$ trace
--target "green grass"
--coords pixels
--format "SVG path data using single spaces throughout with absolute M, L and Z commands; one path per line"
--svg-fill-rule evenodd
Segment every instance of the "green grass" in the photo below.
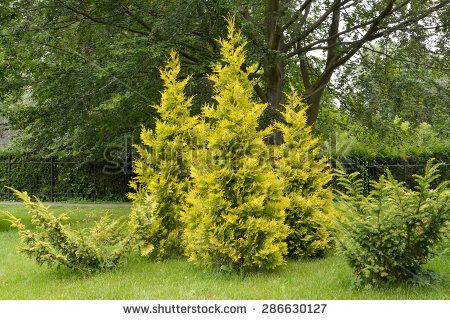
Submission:
M 16 247 L 19 242 L 18 234 L 9 228 L 7 223 L 0 222 L 0 299 L 450 299 L 450 289 L 448 285 L 435 285 L 430 287 L 408 286 L 377 288 L 351 289 L 352 272 L 342 257 L 336 255 L 317 260 L 289 261 L 286 266 L 270 273 L 255 273 L 243 275 L 204 271 L 181 258 L 175 258 L 162 262 L 150 261 L 135 254 L 130 257 L 127 264 L 121 266 L 113 272 L 96 274 L 88 277 L 70 271 L 64 268 L 59 269 L 38 266 L 34 261 L 17 253 Z M 79 222 L 80 226 L 87 227 L 94 220 L 108 211 L 113 217 L 127 214 L 131 208 L 115 207 L 54 207 L 57 213 L 67 212 L 75 222 Z M 449 278 L 450 266 L 450 254 L 435 258 L 427 264 L 428 268 L 444 274 Z M 28 215 L 23 206 L 0 206 L 0 210 L 9 210 L 29 223 Z
M 80 224 L 81 227 L 86 227 L 103 215 L 110 215 L 113 217 L 117 217 L 127 215 L 130 211 L 130 207 L 90 207 L 68 206 L 53 206 L 51 210 L 53 211 L 56 216 L 65 213 L 71 218 L 69 222 L 73 225 Z M 31 216 L 23 205 L 0 205 L 0 232 L 9 231 L 11 228 L 9 222 L 5 221 L 5 216 L 1 212 L 3 211 L 7 211 L 11 213 L 22 220 L 22 221 L 28 228 L 32 228 L 31 221 Z
M 95 200 L 95 201 L 91 199 L 75 198 L 61 199 L 55 198 L 54 201 L 56 203 L 79 204 L 124 204 L 131 205 L 132 203 L 131 201 L 124 199 L 126 200 L 117 200 L 99 199 Z M 0 202 L 4 202 L 7 206 L 6 202 L 20 202 L 21 200 L 14 196 L 13 195 L 9 201 L 6 197 L 0 198 Z M 44 200 L 40 198 L 39 198 L 42 202 L 46 203 L 50 203 L 50 199 Z

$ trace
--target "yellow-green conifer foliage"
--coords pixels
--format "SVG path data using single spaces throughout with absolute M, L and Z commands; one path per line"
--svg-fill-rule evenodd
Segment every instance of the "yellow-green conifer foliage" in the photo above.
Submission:
M 292 230 L 287 240 L 288 248 L 290 256 L 303 256 L 314 257 L 323 255 L 326 249 L 330 248 L 330 238 L 329 227 L 330 219 L 334 214 L 334 210 L 332 198 L 332 191 L 329 185 L 332 175 L 325 156 L 318 160 L 319 147 L 317 138 L 313 138 L 311 134 L 311 127 L 306 127 L 306 109 L 302 103 L 300 97 L 295 93 L 288 98 L 289 102 L 285 107 L 284 117 L 287 122 L 277 125 L 283 134 L 284 142 L 278 149 L 278 161 L 277 165 L 278 173 L 285 183 L 284 192 L 291 202 L 286 211 L 286 221 Z
M 11 188 L 17 197 L 22 200 L 31 215 L 31 221 L 35 230 L 31 231 L 22 223 L 20 219 L 9 213 L 7 215 L 13 228 L 18 228 L 21 244 L 18 248 L 20 252 L 35 260 L 40 265 L 46 264 L 50 266 L 64 266 L 70 269 L 86 273 L 92 273 L 98 271 L 108 271 L 114 268 L 120 263 L 125 261 L 127 256 L 134 249 L 134 237 L 126 231 L 126 225 L 119 220 L 112 220 L 108 216 L 102 217 L 89 231 L 70 228 L 69 224 L 65 223 L 69 218 L 65 213 L 57 217 L 35 197 L 34 203 L 26 192 L 21 192 Z
M 268 160 L 268 148 L 263 142 L 265 137 L 271 132 L 271 128 L 258 132 L 258 119 L 266 105 L 256 103 L 252 97 L 252 82 L 247 79 L 251 71 L 242 68 L 245 59 L 244 44 L 239 32 L 235 32 L 233 20 L 229 20 L 228 39 L 219 41 L 221 46 L 222 62 L 214 66 L 213 74 L 208 78 L 214 82 L 214 98 L 217 103 L 213 106 L 205 106 L 203 114 L 205 121 L 196 128 L 206 147 L 198 151 L 198 161 L 192 167 L 193 188 L 187 197 L 188 205 L 181 218 L 185 224 L 184 240 L 189 260 L 204 266 L 217 266 L 227 270 L 244 268 L 253 269 L 272 269 L 283 264 L 286 251 L 285 239 L 289 231 L 288 227 L 284 224 L 287 200 L 283 195 L 283 184 L 277 177 Z
M 160 115 L 154 131 L 143 128 L 141 134 L 141 139 L 144 147 L 136 146 L 141 158 L 135 162 L 135 169 L 136 177 L 129 183 L 135 191 L 129 195 L 134 204 L 133 211 L 130 217 L 130 226 L 132 231 L 141 244 L 141 254 L 164 258 L 171 254 L 180 252 L 182 227 L 179 220 L 179 214 L 185 202 L 185 196 L 188 190 L 190 172 L 187 151 L 189 145 L 193 138 L 191 135 L 196 119 L 190 116 L 191 98 L 185 98 L 184 89 L 190 77 L 178 82 L 177 77 L 180 71 L 179 56 L 172 51 L 165 67 L 161 71 L 161 77 L 165 83 L 160 105 L 155 106 Z

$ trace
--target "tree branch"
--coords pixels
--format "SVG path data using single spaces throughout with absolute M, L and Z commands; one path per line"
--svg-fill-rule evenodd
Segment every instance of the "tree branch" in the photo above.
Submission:
M 383 55 L 392 60 L 399 61 L 401 62 L 414 64 L 418 66 L 423 66 L 430 69 L 440 70 L 443 71 L 450 72 L 450 69 L 448 68 L 441 68 L 433 66 L 426 64 L 421 63 L 407 59 L 403 58 L 397 58 L 390 55 L 388 53 L 377 50 L 370 46 L 371 47 L 364 47 L 364 49 L 366 49 L 369 51 L 379 54 Z
M 300 69 L 302 77 L 303 82 L 304 84 L 305 90 L 309 90 L 311 86 L 310 75 L 305 57 L 303 55 L 300 59 Z
M 126 14 L 132 18 L 146 29 L 150 32 L 154 31 L 153 30 L 153 28 L 147 23 L 138 16 L 135 14 L 127 7 L 121 2 L 119 2 L 119 5 L 125 10 Z
M 328 44 L 329 48 L 327 51 L 327 57 L 326 66 L 328 66 L 332 64 L 337 57 L 336 46 L 338 43 L 339 39 L 337 35 L 339 31 L 339 27 L 341 10 L 339 6 L 335 6 L 337 7 L 333 10 L 332 18 L 328 34 L 329 36 Z
M 63 7 L 75 13 L 83 16 L 87 18 L 92 21 L 97 22 L 97 23 L 107 25 L 121 29 L 123 29 L 133 33 L 141 34 L 142 35 L 149 36 L 149 33 L 139 30 L 131 28 L 124 26 L 113 24 L 106 21 L 105 22 L 105 18 L 99 17 L 94 17 L 91 15 L 85 12 L 81 11 L 76 8 L 66 4 L 61 0 L 57 0 Z
M 412 18 L 399 23 L 396 25 L 389 27 L 389 26 L 382 28 L 380 28 L 381 33 L 374 34 L 374 36 L 379 37 L 383 36 L 386 33 L 392 33 L 396 31 L 401 30 L 406 26 L 410 25 L 413 23 L 420 21 L 421 19 L 426 17 L 432 13 L 435 12 L 449 4 L 448 1 L 445 1 L 433 7 L 432 7 L 421 14 Z
M 294 14 L 292 18 L 283 26 L 281 28 L 282 31 L 286 31 L 295 21 L 297 21 L 301 15 L 301 13 L 309 8 L 310 8 L 311 4 L 314 0 L 306 0 L 301 6 Z M 304 20 L 306 20 L 305 18 Z
M 378 27 L 382 20 L 388 16 L 391 12 L 393 8 L 395 0 L 390 0 L 388 4 L 384 10 L 380 14 L 369 28 L 365 34 L 362 38 L 354 42 L 352 49 L 344 55 L 339 58 L 334 60 L 332 63 L 328 64 L 320 76 L 312 87 L 312 91 L 307 94 L 308 96 L 312 96 L 313 94 L 318 92 L 324 88 L 327 84 L 334 70 L 343 64 L 349 59 L 368 41 L 372 40 L 375 33 L 378 29 Z
M 303 39 L 320 26 L 336 8 L 337 7 L 341 7 L 347 3 L 354 0 L 335 0 L 328 10 L 322 14 L 322 16 L 317 19 L 313 24 L 302 33 L 293 39 L 291 40 L 284 46 L 286 50 L 287 50 L 294 46 L 295 44 Z
M 372 24 L 380 18 L 378 17 L 346 29 L 331 36 L 326 38 L 317 40 L 314 42 L 302 47 L 298 48 L 287 55 L 287 58 L 290 58 L 296 55 L 301 53 L 320 49 L 321 50 L 327 50 L 332 47 L 336 46 L 340 44 L 339 42 L 335 42 L 332 46 L 319 47 L 313 47 L 319 44 L 327 42 L 333 39 L 349 33 L 356 30 L 361 28 Z M 390 13 L 391 14 L 397 11 L 403 7 L 412 0 L 407 0 L 395 7 Z M 342 44 L 352 45 L 358 41 L 349 41 L 347 42 L 343 42 Z

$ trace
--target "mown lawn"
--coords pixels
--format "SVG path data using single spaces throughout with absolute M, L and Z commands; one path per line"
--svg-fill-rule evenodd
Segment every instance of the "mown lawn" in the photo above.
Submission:
M 0 221 L 0 299 L 450 299 L 450 289 L 449 285 L 439 284 L 430 287 L 416 286 L 408 286 L 377 288 L 352 289 L 352 272 L 340 255 L 333 255 L 317 260 L 289 261 L 286 266 L 270 273 L 254 273 L 245 275 L 229 274 L 203 270 L 187 262 L 182 258 L 175 258 L 162 262 L 150 261 L 135 254 L 131 256 L 127 264 L 121 266 L 113 272 L 97 274 L 87 277 L 63 268 L 59 269 L 38 266 L 34 261 L 17 253 L 16 248 L 19 242 L 18 234 L 9 228 L 8 223 Z M 67 212 L 79 227 L 86 227 L 101 215 L 108 212 L 113 216 L 120 216 L 128 214 L 130 208 L 118 207 L 54 207 L 57 213 Z M 426 267 L 443 274 L 450 280 L 450 253 L 432 259 Z M 29 218 L 23 206 L 1 205 L 0 210 L 8 210 L 20 217 L 29 225 Z M 5 218 L 0 213 L 0 220 Z

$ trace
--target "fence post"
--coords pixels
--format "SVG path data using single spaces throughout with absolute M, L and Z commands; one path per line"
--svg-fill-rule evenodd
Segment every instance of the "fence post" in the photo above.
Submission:
M 404 176 L 404 180 L 403 180 L 406 186 L 407 182 L 406 180 L 407 176 L 407 170 L 406 163 L 406 159 L 404 159 L 403 166 Z
M 53 158 L 52 156 L 50 159 L 50 166 L 51 182 L 51 191 L 50 189 L 51 195 L 51 202 L 54 202 L 54 180 L 53 161 L 54 163 Z
M 93 196 L 95 202 L 96 200 L 96 186 L 97 182 L 96 175 L 96 164 L 94 160 L 93 165 L 93 178 L 94 188 L 94 192 Z
M 8 188 L 8 201 L 10 201 L 11 195 L 11 190 L 9 189 L 11 186 L 11 158 L 12 157 L 8 156 L 8 180 L 7 184 Z

